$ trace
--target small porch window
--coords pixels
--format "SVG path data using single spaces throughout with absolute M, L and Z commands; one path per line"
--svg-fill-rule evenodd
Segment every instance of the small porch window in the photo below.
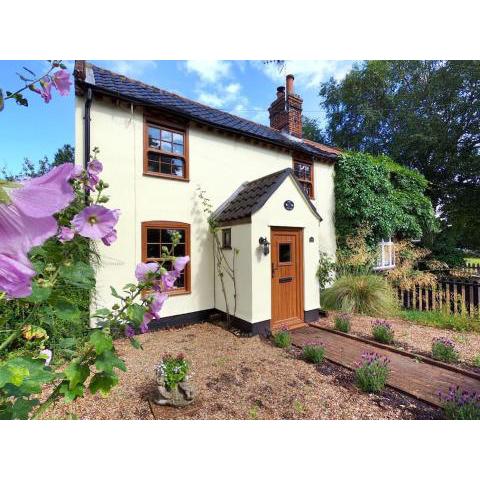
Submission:
M 378 254 L 376 266 L 373 268 L 376 270 L 384 270 L 391 269 L 395 267 L 395 253 L 394 242 L 390 239 L 386 240 L 382 239 L 378 246 Z
M 225 249 L 231 249 L 231 229 L 229 228 L 224 228 L 226 229 L 222 229 L 222 248 Z

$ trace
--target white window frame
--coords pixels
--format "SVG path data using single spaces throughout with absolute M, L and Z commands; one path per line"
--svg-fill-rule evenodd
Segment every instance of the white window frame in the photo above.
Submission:
M 394 243 L 390 237 L 387 241 L 383 239 L 378 245 L 379 250 L 379 254 L 377 258 L 377 263 L 373 270 L 386 270 L 395 268 L 395 252 Z

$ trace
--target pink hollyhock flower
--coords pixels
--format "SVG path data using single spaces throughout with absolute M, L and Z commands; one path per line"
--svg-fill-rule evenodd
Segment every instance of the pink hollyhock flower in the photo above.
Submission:
M 153 317 L 151 316 L 153 315 L 145 314 L 144 317 L 144 319 L 140 325 L 140 329 L 141 333 L 145 333 L 147 332 L 149 327 L 148 326 Z
M 118 210 L 111 210 L 105 207 L 98 205 L 92 205 L 87 207 L 79 213 L 73 217 L 72 224 L 75 229 L 80 235 L 90 239 L 99 240 L 111 234 L 119 219 L 120 211 Z
M 80 165 L 74 165 L 74 168 L 72 172 L 71 178 L 73 179 L 77 179 L 81 177 L 83 173 L 83 167 Z
M 43 99 L 45 103 L 49 103 L 52 97 L 51 94 L 51 90 L 52 84 L 50 81 L 46 80 L 41 80 L 40 82 L 41 90 L 40 94 Z
M 40 245 L 57 233 L 57 223 L 53 215 L 68 206 L 74 200 L 74 191 L 69 182 L 73 169 L 73 164 L 68 163 L 54 168 L 43 176 L 21 182 L 14 188 L 2 187 L 9 197 L 10 203 L 0 203 L 0 253 L 10 254 L 15 257 L 20 254 L 25 256 L 32 247 Z
M 168 272 L 163 275 L 162 276 L 162 281 L 163 289 L 166 291 L 171 290 L 174 286 L 175 283 L 179 276 L 179 272 L 178 272 L 174 270 Z
M 37 273 L 33 269 L 29 260 L 25 256 L 15 259 L 9 256 L 0 253 L 0 291 L 4 291 L 9 298 L 20 298 L 30 296 L 32 291 L 31 283 L 33 276 Z
M 95 159 L 89 162 L 87 166 L 87 175 L 88 179 L 87 188 L 93 191 L 95 190 L 95 187 L 99 181 L 100 178 L 99 175 L 103 170 L 103 166 L 101 162 Z
M 135 335 L 135 331 L 132 326 L 128 325 L 126 325 L 124 330 L 125 336 L 129 338 L 134 336 Z
M 64 68 L 54 73 L 52 80 L 55 87 L 58 91 L 61 96 L 65 96 L 69 94 L 71 84 L 70 79 L 70 75 Z
M 136 268 L 135 273 L 136 278 L 140 282 L 144 282 L 152 278 L 154 274 L 158 271 L 159 267 L 158 263 L 152 262 L 146 263 L 139 263 Z
M 61 227 L 60 230 L 59 235 L 58 233 L 57 237 L 61 243 L 64 243 L 73 239 L 75 234 L 74 230 L 70 228 L 66 227 Z
M 179 273 L 183 271 L 185 267 L 190 260 L 189 256 L 185 256 L 183 257 L 177 257 L 174 263 L 174 270 Z
M 101 239 L 103 243 L 107 246 L 109 246 L 117 240 L 117 232 L 114 228 L 111 232 Z
M 150 304 L 149 311 L 148 313 L 152 315 L 154 319 L 159 319 L 160 317 L 160 312 L 164 304 L 168 297 L 168 295 L 169 294 L 156 292 L 152 295 L 153 299 L 152 303 Z

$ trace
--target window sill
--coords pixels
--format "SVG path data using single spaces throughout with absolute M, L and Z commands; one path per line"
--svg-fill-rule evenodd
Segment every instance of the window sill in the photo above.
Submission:
M 153 177 L 162 178 L 170 180 L 186 182 L 189 182 L 190 180 L 187 176 L 187 178 L 170 175 L 158 173 L 150 172 L 143 172 L 143 176 L 148 176 Z
M 397 265 L 393 265 L 389 266 L 385 266 L 377 267 L 373 267 L 373 270 L 376 271 L 391 270 L 395 268 L 396 266 Z

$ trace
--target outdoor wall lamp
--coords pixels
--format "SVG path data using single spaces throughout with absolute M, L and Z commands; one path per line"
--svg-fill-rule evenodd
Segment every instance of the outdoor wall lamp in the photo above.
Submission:
M 265 256 L 269 254 L 270 250 L 269 248 L 270 244 L 266 237 L 260 237 L 259 239 L 259 243 L 262 247 L 263 251 L 263 253 Z

